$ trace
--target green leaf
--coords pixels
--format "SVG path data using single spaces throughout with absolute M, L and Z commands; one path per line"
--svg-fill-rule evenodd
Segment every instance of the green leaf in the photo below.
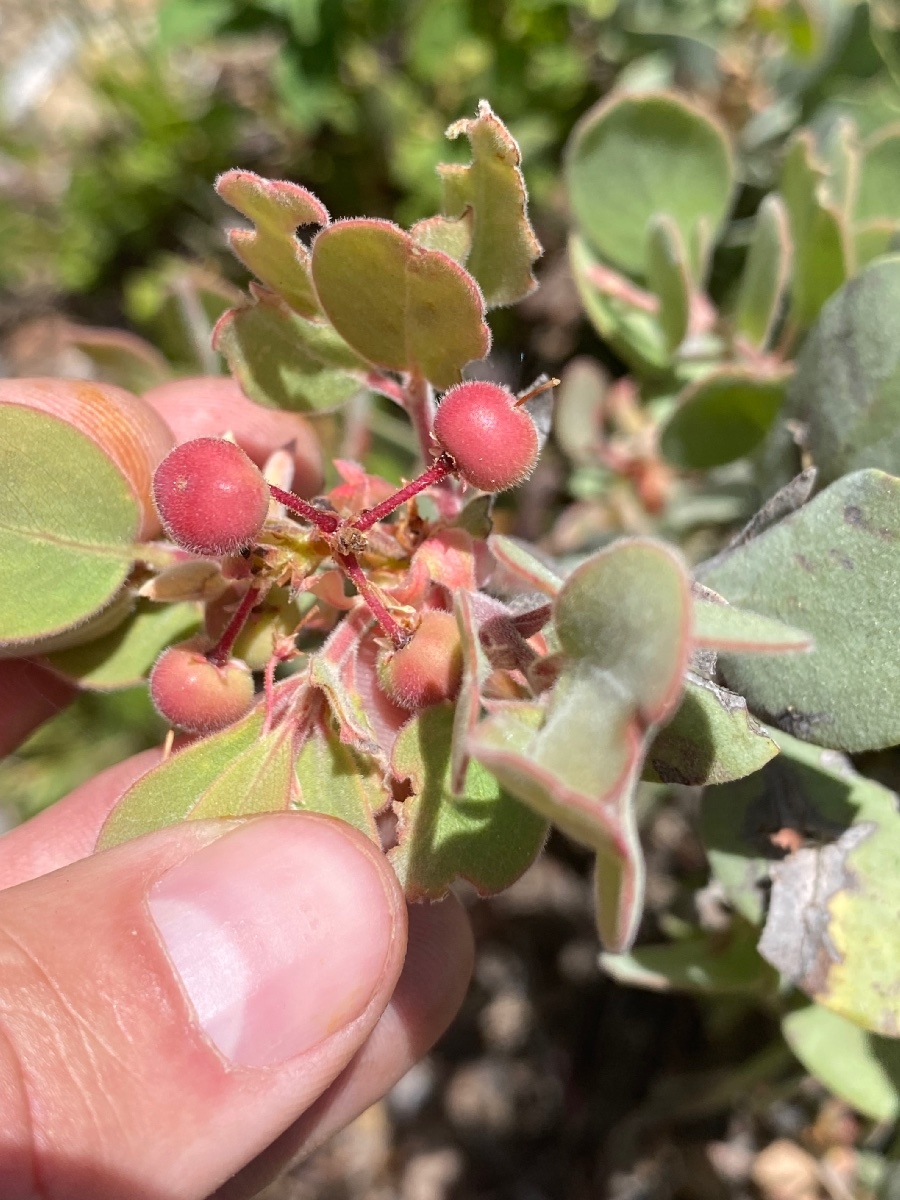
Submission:
M 769 345 L 790 279 L 793 251 L 787 212 L 783 201 L 777 193 L 772 193 L 763 200 L 758 211 L 753 235 L 740 283 L 734 315 L 734 329 L 754 347 L 761 350 Z
M 855 222 L 864 223 L 887 218 L 893 221 L 900 221 L 900 124 L 894 124 L 878 131 L 864 143 L 854 214 Z
M 764 930 L 759 945 L 760 953 L 785 976 L 818 1003 L 876 1033 L 896 1038 L 900 1032 L 900 926 L 888 916 L 900 910 L 900 873 L 897 869 L 900 821 L 895 793 L 854 772 L 850 762 L 825 750 L 777 735 L 782 754 L 762 774 L 767 775 L 779 763 L 790 779 L 780 778 L 775 796 L 794 796 L 797 803 L 822 810 L 828 796 L 835 812 L 835 828 L 771 866 L 771 892 Z
M 900 255 L 874 262 L 832 296 L 802 349 L 790 391 L 791 410 L 806 424 L 806 443 L 825 483 L 865 466 L 900 474 Z
M 463 663 L 461 683 L 456 702 L 451 743 L 451 789 L 455 795 L 463 794 L 470 763 L 469 738 L 481 715 L 481 688 L 491 672 L 491 664 L 482 645 L 471 594 L 461 589 L 454 595 L 454 611 L 460 633 Z
M 459 382 L 466 362 L 486 356 L 490 346 L 490 332 L 484 321 L 484 305 L 474 279 L 447 255 L 423 248 L 402 230 L 386 221 L 362 219 L 339 222 L 319 232 L 312 246 L 312 274 L 321 304 L 338 333 L 363 357 L 381 367 L 420 374 L 441 390 Z
M 868 1032 L 855 1023 L 821 1006 L 811 1004 L 790 1013 L 782 1020 L 782 1032 L 788 1044 L 805 1069 L 831 1092 L 868 1118 L 881 1122 L 893 1122 L 900 1113 L 900 1041 Z
M 827 170 L 815 159 L 812 135 L 804 130 L 794 138 L 784 160 L 780 188 L 788 215 L 791 236 L 794 246 L 793 278 L 791 294 L 791 320 L 802 330 L 814 323 L 823 304 L 844 282 L 852 271 L 852 244 L 847 219 L 827 195 Z
M 688 673 L 684 694 L 680 705 L 673 717 L 656 735 L 649 749 L 643 775 L 644 780 L 696 786 L 724 783 L 747 776 L 759 770 L 778 753 L 778 747 L 749 713 L 744 698 L 702 677 Z
M 159 605 L 147 600 L 138 600 L 135 611 L 117 628 L 94 641 L 47 655 L 46 663 L 57 673 L 90 690 L 109 691 L 136 686 L 145 679 L 156 659 L 165 647 L 188 636 L 200 624 L 200 613 L 197 605 L 189 603 Z
M 729 144 L 722 129 L 700 110 L 675 94 L 612 96 L 587 113 L 575 128 L 566 152 L 566 177 L 575 221 L 595 251 L 627 273 L 645 277 L 648 268 L 647 237 L 651 219 L 665 213 L 673 219 L 690 254 L 692 279 L 699 283 L 705 271 L 707 252 L 701 241 L 711 242 L 727 215 L 731 199 L 733 167 Z
M 607 393 L 610 385 L 609 375 L 595 359 L 587 356 L 580 356 L 571 360 L 564 369 L 560 385 L 556 392 L 553 414 L 553 428 L 556 441 L 565 454 L 574 462 L 580 464 L 593 462 L 602 437 Z
M 725 650 L 735 653 L 751 653 L 776 654 L 808 650 L 812 648 L 813 640 L 808 634 L 769 617 L 725 604 L 695 598 L 693 635 L 695 645 L 707 648 Z
M 894 745 L 900 742 L 900 701 L 894 682 L 900 668 L 900 628 L 894 600 L 900 577 L 900 480 L 877 471 L 862 471 L 844 477 L 787 518 L 729 553 L 708 571 L 700 571 L 702 580 L 738 607 L 745 606 L 806 630 L 814 639 L 815 649 L 808 654 L 777 658 L 720 655 L 719 666 L 727 685 L 746 697 L 752 709 L 799 737 L 853 752 Z
M 288 810 L 294 797 L 295 782 L 293 773 L 294 733 L 289 721 L 263 736 L 236 756 L 196 799 L 186 817 L 192 820 L 241 817 Z
M 264 719 L 262 712 L 254 712 L 241 721 L 219 733 L 188 745 L 142 776 L 122 797 L 105 822 L 97 843 L 97 850 L 107 849 L 156 829 L 165 827 L 187 819 L 204 794 L 240 755 L 259 741 Z
M 573 275 L 582 305 L 588 318 L 601 337 L 639 374 L 660 374 L 669 369 L 671 358 L 658 318 L 658 300 L 652 293 L 646 292 L 602 263 L 592 254 L 583 238 L 573 235 L 569 241 L 569 256 Z
M 518 145 L 486 101 L 481 100 L 476 118 L 459 120 L 448 128 L 447 137 L 453 140 L 464 134 L 470 142 L 473 158 L 471 164 L 442 164 L 437 168 L 442 184 L 442 209 L 446 217 L 457 220 L 471 213 L 471 246 L 464 264 L 480 285 L 487 307 L 494 307 L 513 304 L 531 293 L 537 286 L 531 268 L 543 251 L 527 217 L 527 195 L 520 167 L 521 157 Z
M 228 241 L 234 253 L 260 281 L 279 295 L 294 311 L 307 318 L 319 316 L 321 312 L 310 277 L 309 252 L 295 234 L 300 225 L 327 225 L 330 219 L 327 211 L 315 196 L 302 187 L 286 181 L 271 181 L 249 171 L 235 169 L 220 175 L 215 188 L 222 198 L 254 224 L 255 229 L 228 229 Z
M 571 836 L 597 851 L 597 920 L 605 946 L 624 951 L 634 938 L 642 907 L 644 866 L 637 834 L 633 793 L 654 726 L 669 718 L 680 698 L 689 647 L 691 607 L 687 577 L 680 561 L 666 546 L 646 540 L 621 541 L 591 557 L 565 580 L 556 602 L 555 625 L 567 664 L 545 703 L 498 706 L 470 737 L 472 754 L 498 777 L 503 785 Z
M 663 453 L 669 461 L 685 469 L 703 470 L 730 462 L 749 454 L 760 445 L 774 422 L 783 401 L 788 374 L 784 372 L 774 374 L 768 368 L 763 374 L 759 369 L 724 366 L 713 370 L 697 382 L 686 387 L 681 394 L 678 407 L 663 429 L 661 439 Z
M 328 325 L 308 320 L 294 313 L 274 295 L 259 289 L 244 307 L 230 309 L 218 321 L 213 334 L 213 346 L 223 355 L 246 395 L 266 406 L 302 412 L 327 411 L 337 408 L 365 387 L 359 373 L 368 367 Z
M 326 719 L 315 722 L 296 759 L 295 769 L 299 792 L 297 807 L 303 810 L 327 814 L 347 822 L 375 841 L 379 840 L 374 817 L 391 802 L 391 792 L 384 782 L 384 773 L 373 760 L 358 753 L 350 746 L 342 743 L 333 725 Z
M 424 219 L 414 224 L 410 229 L 410 236 L 420 245 L 427 249 L 439 251 L 447 255 L 459 264 L 464 265 L 472 245 L 472 214 L 468 209 L 461 219 L 452 219 L 440 216 Z
M 396 779 L 409 779 L 414 793 L 399 807 L 398 846 L 389 854 L 408 900 L 442 897 L 455 879 L 467 879 L 481 895 L 494 894 L 511 885 L 533 861 L 542 847 L 547 833 L 547 823 L 514 798 L 478 762 L 469 764 L 461 797 L 454 797 L 451 787 L 450 747 L 454 718 L 453 705 L 445 704 L 425 709 L 411 719 L 399 733 L 393 750 L 392 770 Z
M 0 405 L 0 549 L 0 645 L 20 646 L 81 624 L 112 601 L 129 573 L 140 516 L 136 500 L 122 475 L 94 441 L 60 419 L 10 402 Z
M 673 943 L 639 947 L 627 955 L 601 954 L 601 967 L 621 984 L 658 991 L 676 990 L 704 995 L 753 994 L 772 995 L 777 991 L 778 976 L 757 953 L 755 929 L 737 918 L 726 931 L 714 933 L 698 933 Z
M 900 251 L 900 221 L 878 220 L 858 225 L 853 232 L 854 245 L 857 268 L 860 270 L 877 258 Z
M 516 539 L 500 534 L 491 534 L 488 539 L 488 546 L 492 555 L 501 569 L 501 591 L 507 582 L 513 584 L 512 591 L 536 591 L 551 597 L 558 595 L 562 582 L 559 575 L 533 553 L 531 549 Z
M 686 253 L 678 226 L 670 216 L 662 214 L 651 219 L 647 251 L 647 276 L 650 287 L 659 300 L 659 321 L 669 352 L 674 352 L 681 344 L 687 334 L 690 316 L 692 286 Z

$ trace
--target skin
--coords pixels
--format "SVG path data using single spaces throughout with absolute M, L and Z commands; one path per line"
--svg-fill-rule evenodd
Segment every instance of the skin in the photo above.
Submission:
M 97 855 L 91 853 L 104 820 L 123 791 L 160 758 L 154 749 L 112 767 L 37 817 L 0 838 L 0 1183 L 3 1200 L 122 1200 L 201 1200 L 212 1195 L 233 1200 L 252 1196 L 297 1157 L 315 1148 L 385 1093 L 442 1034 L 462 1002 L 472 968 L 472 939 L 465 914 L 455 900 L 407 909 L 394 876 L 379 850 L 348 826 L 311 814 L 274 814 L 243 821 L 199 821 L 171 827 Z M 157 901 L 162 888 L 206 870 L 205 894 L 230 885 L 228 872 L 216 872 L 215 863 L 250 841 L 277 867 L 284 846 L 344 863 L 341 879 L 349 890 L 372 897 L 357 928 L 326 942 L 322 959 L 295 992 L 301 1002 L 274 1008 L 290 1028 L 289 1052 L 258 1062 L 222 1050 L 222 1040 L 209 1031 L 171 946 Z M 0 661 L 0 745 L 6 754 L 72 698 L 73 692 L 33 662 Z M 253 893 L 269 918 L 283 912 L 296 929 L 295 883 L 267 870 L 267 886 Z M 321 925 L 344 929 L 313 893 L 302 902 L 300 915 L 312 931 Z M 351 958 L 367 950 L 365 942 L 385 947 L 365 976 L 354 975 Z M 203 939 L 190 952 L 203 957 Z

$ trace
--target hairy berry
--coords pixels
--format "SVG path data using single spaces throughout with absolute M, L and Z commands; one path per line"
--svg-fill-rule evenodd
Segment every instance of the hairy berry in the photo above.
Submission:
M 452 387 L 444 396 L 438 408 L 434 426 L 434 435 L 442 449 L 454 459 L 458 473 L 467 482 L 485 492 L 502 491 L 522 483 L 534 468 L 539 452 L 539 441 L 537 429 L 529 413 L 522 408 L 515 408 L 516 398 L 507 388 L 483 381 L 471 381 Z
M 460 687 L 462 672 L 462 652 L 459 632 L 455 618 L 451 613 L 430 609 L 422 615 L 421 621 L 408 644 L 400 650 L 387 652 L 378 663 L 378 677 L 381 687 L 392 701 L 402 707 L 411 710 L 427 707 L 455 697 Z
M 183 443 L 170 452 L 156 470 L 153 486 L 154 498 L 165 531 L 173 541 L 196 554 L 214 556 L 234 553 L 253 542 L 265 522 L 269 501 L 269 489 L 261 473 L 239 446 L 223 439 L 200 438 Z
M 222 666 L 212 664 L 204 654 L 205 640 L 196 638 L 170 646 L 161 653 L 150 675 L 150 692 L 154 705 L 165 720 L 190 733 L 209 734 L 224 728 L 246 715 L 252 706 L 254 695 L 254 684 L 252 674 L 244 663 L 233 658 Z

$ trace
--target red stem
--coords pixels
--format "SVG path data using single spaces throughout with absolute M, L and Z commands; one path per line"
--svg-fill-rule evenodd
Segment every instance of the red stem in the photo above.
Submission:
M 334 514 L 322 510 L 291 493 L 269 484 L 269 489 L 274 498 L 291 512 L 316 526 L 321 531 L 327 534 L 334 533 L 340 524 L 340 518 Z
M 208 660 L 216 666 L 224 666 L 230 657 L 231 651 L 252 610 L 260 596 L 261 589 L 257 587 L 249 588 L 218 642 L 207 654 Z
M 337 559 L 342 569 L 354 584 L 386 636 L 390 638 L 396 650 L 402 649 L 409 641 L 411 634 L 400 626 L 390 613 L 382 600 L 376 587 L 368 579 L 354 554 L 337 554 Z
M 454 471 L 455 465 L 451 457 L 443 453 L 416 479 L 407 484 L 381 503 L 360 513 L 351 523 L 353 527 L 361 531 L 369 530 L 374 524 L 390 514 L 402 504 L 434 484 L 439 482 Z

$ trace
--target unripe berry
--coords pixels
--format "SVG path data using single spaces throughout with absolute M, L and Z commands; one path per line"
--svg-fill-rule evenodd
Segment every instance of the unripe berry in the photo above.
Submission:
M 254 541 L 261 529 L 268 511 L 269 491 L 261 472 L 238 446 L 222 439 L 201 438 L 180 444 L 161 462 L 154 476 L 154 499 L 165 531 L 174 542 L 196 554 L 216 557 L 237 552 Z
M 529 413 L 523 408 L 515 408 L 516 398 L 508 389 L 483 381 L 461 383 L 448 391 L 441 400 L 434 424 L 434 435 L 442 449 L 454 459 L 459 475 L 467 482 L 485 492 L 502 491 L 522 483 L 534 468 L 539 452 L 539 441 L 537 429 Z
M 254 699 L 254 684 L 252 674 L 244 663 L 232 658 L 222 666 L 212 664 L 203 653 L 204 640 L 195 638 L 172 646 L 162 652 L 150 674 L 150 692 L 154 705 L 165 720 L 189 733 L 210 734 L 231 725 L 249 712 Z
M 462 653 L 458 626 L 453 615 L 445 611 L 429 610 L 424 613 L 420 623 L 408 644 L 398 651 L 389 651 L 378 663 L 378 683 L 393 702 L 406 709 L 415 710 L 455 698 L 460 686 L 462 674 Z

